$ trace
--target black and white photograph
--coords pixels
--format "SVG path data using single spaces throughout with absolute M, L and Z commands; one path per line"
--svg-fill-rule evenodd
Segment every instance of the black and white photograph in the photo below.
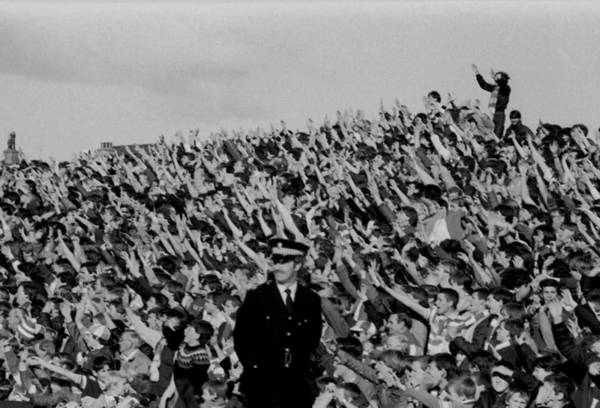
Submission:
M 394 1 L 206 0 L 192 1 L 12 0 L 0 4 L 0 408 L 600 408 L 600 1 Z

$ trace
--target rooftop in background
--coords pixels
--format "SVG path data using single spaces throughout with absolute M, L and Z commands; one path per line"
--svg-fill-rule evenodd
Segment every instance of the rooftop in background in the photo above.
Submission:
M 96 153 L 101 153 L 105 152 L 107 153 L 111 152 L 115 152 L 120 155 L 124 155 L 127 153 L 126 150 L 127 148 L 138 149 L 143 149 L 148 152 L 149 148 L 155 145 L 155 143 L 138 144 L 124 145 L 113 145 L 112 142 L 102 142 L 99 149 L 96 150 Z

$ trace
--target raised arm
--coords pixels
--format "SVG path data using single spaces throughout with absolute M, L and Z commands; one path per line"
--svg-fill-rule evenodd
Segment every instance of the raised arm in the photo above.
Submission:
M 494 85 L 488 83 L 484 80 L 477 67 L 475 64 L 472 64 L 473 71 L 476 76 L 476 79 L 480 87 L 486 91 L 491 92 L 494 90 Z
M 428 320 L 431 310 L 431 309 L 424 307 L 405 292 L 397 287 L 393 289 L 388 286 L 381 280 L 381 287 L 394 298 L 424 318 Z
M 162 336 L 160 332 L 156 331 L 145 325 L 141 318 L 127 305 L 125 308 L 126 314 L 129 322 L 135 331 L 140 337 L 141 339 L 154 349 L 160 340 Z

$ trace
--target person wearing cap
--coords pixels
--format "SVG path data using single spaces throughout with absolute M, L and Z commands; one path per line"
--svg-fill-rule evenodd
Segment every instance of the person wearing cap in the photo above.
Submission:
M 246 396 L 248 408 L 263 407 L 274 407 L 306 408 L 311 407 L 316 395 L 316 384 L 310 373 L 309 358 L 319 345 L 322 326 L 320 299 L 318 295 L 298 282 L 298 273 L 302 266 L 308 247 L 301 243 L 279 238 L 270 240 L 271 256 L 271 272 L 274 280 L 249 291 L 237 314 L 236 325 L 234 329 L 234 348 L 243 366 L 240 389 Z
M 372 351 L 374 347 L 371 341 L 372 337 L 378 332 L 375 326 L 372 322 L 365 320 L 359 320 L 354 326 L 350 328 L 350 331 L 355 333 L 357 338 L 360 340 L 363 345 L 363 354 L 366 356 Z

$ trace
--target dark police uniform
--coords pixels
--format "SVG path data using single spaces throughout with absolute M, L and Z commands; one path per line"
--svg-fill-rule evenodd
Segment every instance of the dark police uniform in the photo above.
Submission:
M 320 299 L 316 293 L 298 283 L 291 313 L 288 310 L 275 282 L 269 282 L 249 291 L 242 306 L 238 310 L 234 332 L 234 347 L 244 369 L 241 379 L 240 390 L 247 398 L 247 408 L 311 408 L 316 396 L 315 378 L 311 376 L 309 357 L 319 346 L 322 326 Z

